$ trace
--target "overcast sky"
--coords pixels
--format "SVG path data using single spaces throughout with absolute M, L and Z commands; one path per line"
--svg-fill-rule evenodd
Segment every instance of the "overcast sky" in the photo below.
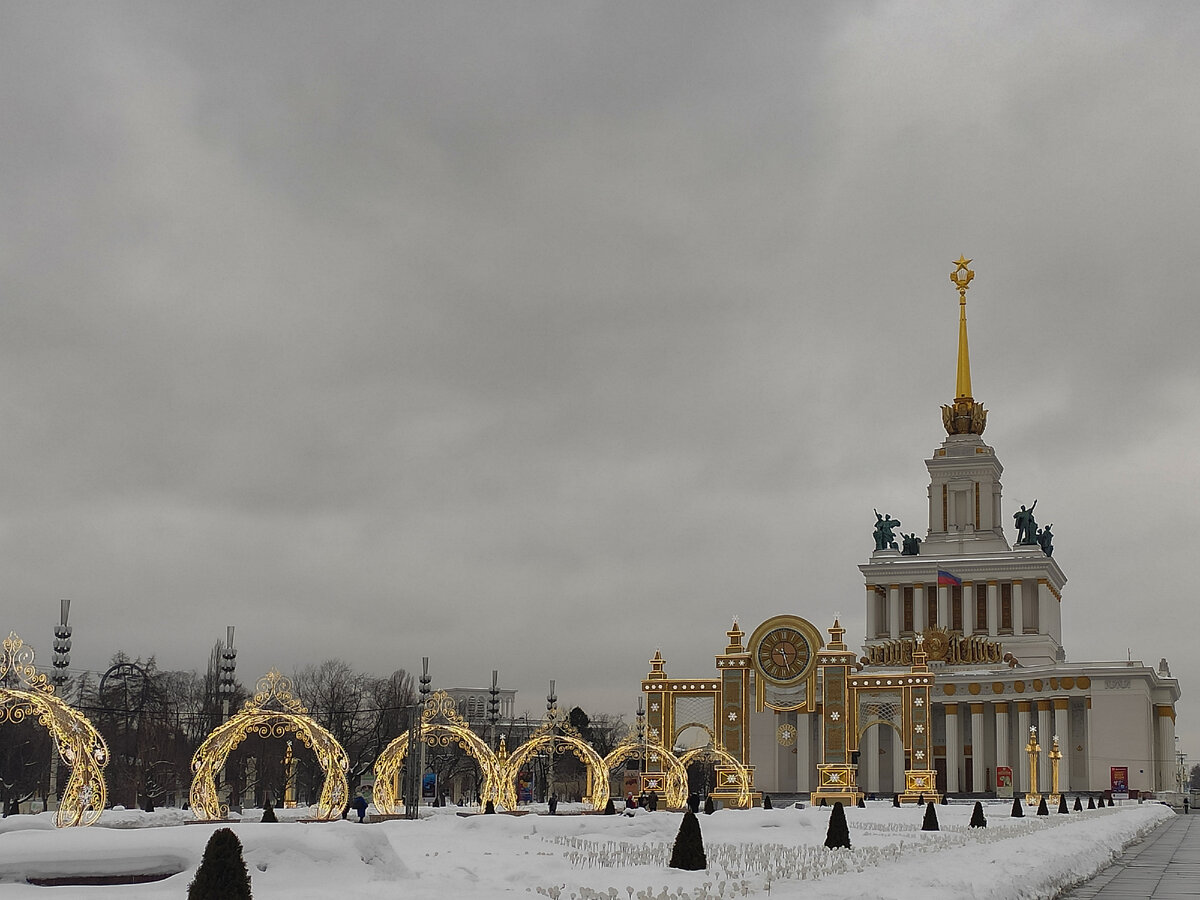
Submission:
M 991 410 L 986 438 L 1004 464 L 1004 516 L 1035 497 L 1069 581 L 1063 595 L 1064 642 L 1071 660 L 1168 659 L 1185 690 L 1178 721 L 1182 748 L 1200 762 L 1200 641 L 1195 584 L 1200 430 L 1199 291 L 1200 9 L 1191 3 L 426 3 L 5 3 L 0 6 L 0 611 L 49 668 L 59 597 L 73 598 L 74 666 L 102 669 L 118 649 L 179 669 L 203 669 L 212 646 L 235 624 L 242 681 L 337 655 L 380 675 L 430 657 L 434 688 L 487 684 L 494 667 L 522 711 L 541 712 L 551 677 L 562 703 L 631 716 L 648 659 L 660 646 L 671 674 L 710 674 L 733 615 L 749 630 L 774 613 L 796 613 L 825 628 L 839 611 L 857 647 L 865 628 L 863 577 L 877 506 L 923 534 L 928 525 L 924 461 L 944 438 L 939 406 L 954 399 L 958 298 L 948 276 L 960 252 L 975 261 L 968 302 L 974 395 Z

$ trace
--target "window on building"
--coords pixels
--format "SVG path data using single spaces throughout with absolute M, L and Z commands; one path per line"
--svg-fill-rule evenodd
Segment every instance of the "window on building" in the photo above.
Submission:
M 975 604 L 976 608 L 975 629 L 975 633 L 988 633 L 989 629 L 987 601 L 987 588 L 986 584 L 977 584 L 974 586 L 975 594 Z
M 875 618 L 876 626 L 876 637 L 885 637 L 889 635 L 890 629 L 890 623 L 889 619 L 890 611 L 886 592 L 876 589 L 874 599 L 876 614 Z
M 903 587 L 902 602 L 903 609 L 902 626 L 902 632 L 910 634 L 914 632 L 914 589 L 910 586 Z
M 999 631 L 1003 634 L 1012 634 L 1013 630 L 1012 607 L 1012 587 L 1011 583 L 1002 583 L 1000 586 L 1000 626 Z
M 950 587 L 951 595 L 951 629 L 956 630 L 961 632 L 963 627 L 963 587 L 960 585 L 953 585 Z

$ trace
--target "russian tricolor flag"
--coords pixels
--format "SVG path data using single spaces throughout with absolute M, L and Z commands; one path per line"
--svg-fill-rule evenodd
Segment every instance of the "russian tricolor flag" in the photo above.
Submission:
M 948 572 L 943 570 L 938 570 L 937 575 L 937 582 L 938 586 L 961 586 L 963 581 L 959 578 Z

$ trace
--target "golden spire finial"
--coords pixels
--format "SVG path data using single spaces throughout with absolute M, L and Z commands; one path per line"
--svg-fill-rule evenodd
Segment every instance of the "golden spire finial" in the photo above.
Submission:
M 972 392 L 965 307 L 967 290 L 975 274 L 968 266 L 973 261 L 962 255 L 954 263 L 956 268 L 950 275 L 951 282 L 957 287 L 960 297 L 960 313 L 956 395 L 953 406 L 943 406 L 943 422 L 949 434 L 982 434 L 986 423 L 986 411 L 982 405 L 974 402 Z

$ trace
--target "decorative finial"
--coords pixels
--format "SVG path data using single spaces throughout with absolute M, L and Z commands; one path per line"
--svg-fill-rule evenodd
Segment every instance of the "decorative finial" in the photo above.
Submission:
M 957 369 L 956 397 L 952 406 L 942 406 L 943 422 L 948 434 L 982 434 L 986 424 L 986 409 L 973 400 L 970 373 L 969 353 L 965 310 L 967 290 L 976 273 L 967 266 L 973 261 L 960 254 L 959 260 L 954 261 L 956 268 L 950 275 L 951 282 L 957 287 L 960 297 L 960 324 Z

